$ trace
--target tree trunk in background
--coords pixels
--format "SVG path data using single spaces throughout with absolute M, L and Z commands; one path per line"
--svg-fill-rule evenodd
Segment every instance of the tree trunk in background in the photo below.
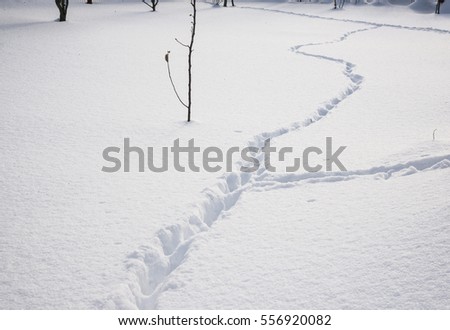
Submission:
M 435 10 L 435 14 L 440 14 L 440 6 L 442 2 L 443 4 L 443 1 L 439 0 L 437 0 L 436 8 Z
M 156 11 L 156 7 L 158 4 L 159 0 L 151 0 L 152 8 L 153 11 Z
M 56 5 L 58 8 L 60 13 L 60 17 L 59 21 L 62 22 L 66 21 L 67 11 L 69 3 L 69 0 L 55 0 Z
M 227 7 L 227 0 L 224 0 L 224 7 Z M 234 1 L 235 0 L 231 0 L 231 3 L 233 7 L 235 6 Z
M 142 2 L 151 8 L 152 8 L 152 11 L 156 11 L 156 8 L 159 2 L 159 0 L 151 0 L 151 3 L 146 2 L 146 0 L 142 0 Z
M 87 4 L 92 4 L 92 0 L 87 0 Z

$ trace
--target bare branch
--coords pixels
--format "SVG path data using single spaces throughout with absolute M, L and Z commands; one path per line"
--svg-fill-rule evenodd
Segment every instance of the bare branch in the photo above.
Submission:
M 184 107 L 188 108 L 188 106 L 183 102 L 178 93 L 175 85 L 172 78 L 170 67 L 170 63 L 169 56 L 170 52 L 169 50 L 165 56 L 165 60 L 167 64 L 168 73 L 169 77 L 170 80 L 174 91 L 179 101 Z
M 177 41 L 180 45 L 185 47 L 188 48 L 189 48 L 189 45 L 185 44 L 181 42 L 176 38 L 175 37 L 175 41 Z
M 153 9 L 152 5 L 151 5 L 144 0 L 141 1 L 148 6 Z

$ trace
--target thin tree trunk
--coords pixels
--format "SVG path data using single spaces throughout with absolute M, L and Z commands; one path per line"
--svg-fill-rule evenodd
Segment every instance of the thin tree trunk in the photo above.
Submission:
M 440 14 L 440 10 L 441 0 L 437 0 L 436 8 L 435 10 L 435 14 Z
M 196 0 L 191 0 L 191 4 L 193 8 L 192 18 L 192 22 L 191 39 L 188 49 L 189 49 L 188 60 L 188 117 L 187 121 L 189 122 L 191 121 L 191 117 L 192 95 L 192 55 L 195 36 L 196 30 Z
M 171 83 L 175 93 L 179 101 L 188 111 L 187 122 L 191 122 L 192 97 L 192 58 L 196 29 L 196 0 L 190 0 L 191 5 L 193 9 L 192 14 L 189 15 L 192 17 L 191 25 L 192 23 L 191 30 L 191 38 L 189 44 L 185 44 L 181 42 L 176 38 L 174 39 L 182 46 L 188 48 L 188 80 L 187 101 L 185 104 L 180 97 L 177 91 L 171 75 L 170 69 L 169 56 L 170 52 L 169 50 L 165 56 L 165 60 L 167 63 L 168 72 Z
M 159 2 L 159 0 L 151 0 L 151 3 L 147 3 L 146 0 L 142 0 L 142 2 L 151 8 L 153 12 L 156 11 L 156 8 Z
M 59 21 L 62 22 L 66 21 L 67 11 L 69 3 L 69 0 L 55 0 L 56 5 L 58 8 L 60 13 L 60 17 Z
M 160 0 L 152 0 L 151 3 L 152 3 L 152 7 L 153 11 L 156 11 L 156 7 L 159 1 Z

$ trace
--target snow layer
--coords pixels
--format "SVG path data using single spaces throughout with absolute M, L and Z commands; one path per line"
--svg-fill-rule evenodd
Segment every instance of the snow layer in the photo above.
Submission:
M 417 15 L 408 8 L 361 6 L 331 12 L 328 5 L 303 5 L 286 3 L 240 4 L 239 8 L 223 9 L 200 3 L 199 30 L 195 54 L 194 123 L 184 124 L 185 113 L 172 94 L 162 55 L 170 49 L 177 82 L 184 80 L 184 50 L 172 38 L 187 39 L 189 6 L 184 3 L 161 3 L 157 13 L 151 13 L 140 3 L 71 4 L 68 23 L 53 22 L 57 13 L 52 3 L 32 6 L 27 2 L 18 6 L 4 3 L 0 11 L 1 132 L 0 253 L 0 308 L 426 308 L 449 308 L 449 295 L 444 289 L 450 274 L 445 256 L 449 251 L 448 164 L 450 160 L 449 65 L 450 21 L 445 16 Z M 321 146 L 326 136 L 333 136 L 334 143 L 348 145 L 344 161 L 350 172 L 287 175 L 258 172 L 253 175 L 194 173 L 101 173 L 103 148 L 112 145 L 120 146 L 125 136 L 138 146 L 170 146 L 173 140 L 195 138 L 198 145 L 222 147 L 260 145 L 270 136 L 277 146 Z M 437 141 L 429 141 L 437 128 Z
M 237 308 L 260 309 L 439 309 L 450 307 L 450 297 L 447 289 L 450 276 L 448 238 L 450 234 L 450 205 L 442 205 L 442 196 L 449 196 L 449 188 L 441 183 L 448 178 L 448 169 L 415 174 L 405 172 L 387 180 L 381 175 L 372 175 L 351 180 L 343 179 L 336 182 L 321 180 L 254 188 L 243 194 L 235 208 L 225 214 L 209 234 L 200 236 L 192 245 L 183 265 L 169 280 L 157 306 L 162 309 L 233 309 Z

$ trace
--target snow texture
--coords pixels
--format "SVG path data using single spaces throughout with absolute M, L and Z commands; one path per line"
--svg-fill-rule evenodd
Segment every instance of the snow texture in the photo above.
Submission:
M 262 308 L 307 309 L 450 308 L 449 282 L 450 224 L 449 186 L 450 162 L 449 59 L 450 21 L 446 15 L 427 14 L 429 5 L 422 1 L 411 5 L 346 5 L 344 10 L 331 11 L 329 4 L 308 3 L 250 2 L 226 9 L 200 3 L 194 69 L 194 122 L 187 124 L 167 80 L 163 55 L 170 49 L 176 81 L 183 81 L 186 66 L 183 51 L 173 38 L 188 38 L 189 8 L 184 2 L 161 3 L 156 14 L 138 2 L 98 2 L 92 6 L 71 3 L 67 23 L 54 22 L 56 9 L 42 1 L 1 2 L 0 13 L 0 107 L 1 197 L 0 268 L 0 308 L 95 308 L 150 309 L 213 308 L 217 309 Z M 232 173 L 144 173 L 101 173 L 103 148 L 112 145 L 120 146 L 126 136 L 137 146 L 170 146 L 173 140 L 195 138 L 198 146 L 262 146 L 269 137 L 277 147 L 322 146 L 327 136 L 333 136 L 333 144 L 347 146 L 343 161 L 349 171 L 272 173 L 260 168 L 256 173 L 242 173 L 237 158 Z M 314 160 L 325 161 L 324 154 Z

